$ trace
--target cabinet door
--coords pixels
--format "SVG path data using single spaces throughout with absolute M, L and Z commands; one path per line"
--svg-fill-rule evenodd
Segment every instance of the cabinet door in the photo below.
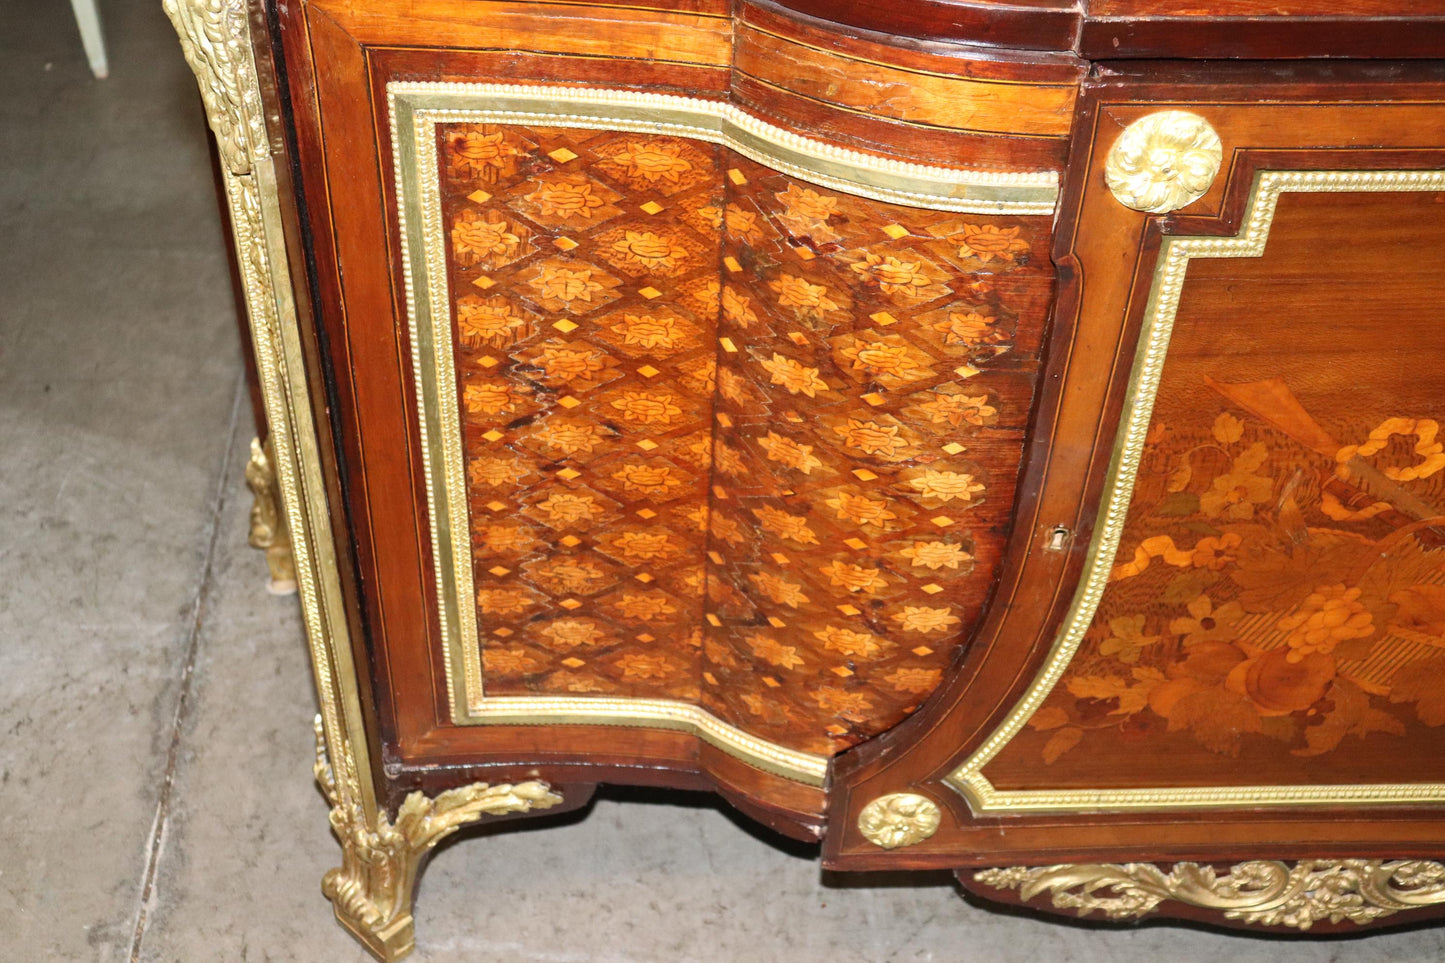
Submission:
M 1052 284 L 1051 217 L 1079 68 L 1063 57 L 978 62 L 835 36 L 759 9 L 680 3 L 647 9 L 596 4 L 310 2 L 279 9 L 347 475 L 351 531 L 363 586 L 380 744 L 397 789 L 542 771 L 548 778 L 715 785 L 792 832 L 817 833 L 829 759 L 904 720 L 936 687 L 978 620 L 1002 560 Z
M 920 865 L 1412 856 L 1440 853 L 1445 777 L 1445 454 L 1440 435 L 1445 413 L 1445 107 L 1437 70 L 1390 70 L 1390 82 L 1301 69 L 1214 74 L 1208 83 L 1122 76 L 1091 86 L 1082 107 L 1056 253 L 1064 280 L 1035 440 L 1048 453 L 1029 467 L 1009 568 L 965 667 L 931 706 L 887 738 L 841 760 L 829 859 L 839 867 L 879 865 L 889 857 L 858 825 L 868 803 L 895 792 L 920 795 L 938 830 L 891 857 Z M 1030 883 L 1027 874 L 985 876 L 989 886 L 961 877 L 991 894 Z M 1062 888 L 1109 880 L 1097 877 L 1056 878 Z

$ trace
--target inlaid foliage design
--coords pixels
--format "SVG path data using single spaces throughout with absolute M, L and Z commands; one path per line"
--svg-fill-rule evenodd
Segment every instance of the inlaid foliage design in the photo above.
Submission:
M 807 185 L 715 146 L 674 137 L 538 127 L 450 124 L 439 129 L 482 652 L 488 694 L 592 694 L 696 701 L 728 723 L 791 748 L 830 754 L 895 724 L 929 695 L 979 616 L 1006 535 L 1050 279 L 1045 219 L 959 215 L 893 206 Z
M 1100 608 L 1081 650 L 1058 688 L 1030 725 L 1053 734 L 1041 752 L 1050 764 L 1088 738 L 1144 739 L 1150 732 L 1186 732 L 1196 745 L 1218 755 L 1235 756 L 1252 741 L 1304 758 L 1325 755 L 1372 733 L 1403 735 L 1409 723 L 1445 726 L 1445 526 L 1445 446 L 1437 439 L 1440 423 L 1431 417 L 1307 410 L 1283 379 L 1229 383 L 1205 376 L 1193 408 L 1215 414 L 1211 423 L 1160 415 L 1152 424 L 1129 519 Z

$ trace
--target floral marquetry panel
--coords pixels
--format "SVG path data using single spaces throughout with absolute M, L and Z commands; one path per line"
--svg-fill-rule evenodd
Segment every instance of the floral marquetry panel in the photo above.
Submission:
M 1421 252 L 1445 250 L 1445 207 L 1437 191 L 1313 192 L 1282 192 L 1262 258 L 1197 257 L 1189 262 L 1125 528 L 1096 615 L 1060 682 L 1023 730 L 985 770 L 998 786 L 1210 786 L 1440 782 L 1445 776 L 1445 413 L 1445 306 L 1421 293 L 1438 264 Z M 1407 246 L 1394 226 L 1405 222 L 1416 232 Z
M 829 755 L 896 724 L 928 697 L 976 623 L 1001 558 L 1036 377 L 1036 361 L 1051 280 L 1046 218 L 957 214 L 870 200 L 789 177 L 727 148 L 688 138 L 573 128 L 447 123 L 436 128 L 482 671 L 486 696 L 610 697 L 688 701 L 743 732 L 804 753 Z

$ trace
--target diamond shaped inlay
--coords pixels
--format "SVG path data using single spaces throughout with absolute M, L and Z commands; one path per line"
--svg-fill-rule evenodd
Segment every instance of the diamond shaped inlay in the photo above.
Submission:
M 485 695 L 701 704 L 726 724 L 766 742 L 826 757 L 898 723 L 925 700 L 976 621 L 1000 555 L 1034 380 L 1050 273 L 1046 218 L 967 215 L 890 205 L 801 181 L 717 145 L 661 133 L 469 122 L 461 110 L 440 123 L 437 145 L 465 478 L 471 545 Z

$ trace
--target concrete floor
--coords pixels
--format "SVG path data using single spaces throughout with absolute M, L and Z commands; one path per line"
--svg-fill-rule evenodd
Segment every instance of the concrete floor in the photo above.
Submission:
M 196 93 L 156 0 L 103 5 L 112 79 L 91 80 L 68 7 L 57 0 L 0 2 L 0 615 L 0 959 L 8 961 L 359 961 L 367 958 L 333 922 L 317 884 L 339 856 L 310 774 L 312 695 L 295 600 L 266 595 L 263 559 L 244 545 L 248 501 L 240 474 L 249 437 L 224 254 L 216 218 Z M 961 900 L 946 875 L 858 880 L 819 873 L 815 849 L 772 839 L 701 797 L 613 792 L 582 814 L 471 836 L 442 849 L 421 883 L 416 960 L 679 961 L 1037 961 L 1041 960 L 1424 961 L 1445 959 L 1445 930 L 1419 930 L 1348 941 L 1264 940 L 1171 927 L 1093 929 L 988 911 Z

